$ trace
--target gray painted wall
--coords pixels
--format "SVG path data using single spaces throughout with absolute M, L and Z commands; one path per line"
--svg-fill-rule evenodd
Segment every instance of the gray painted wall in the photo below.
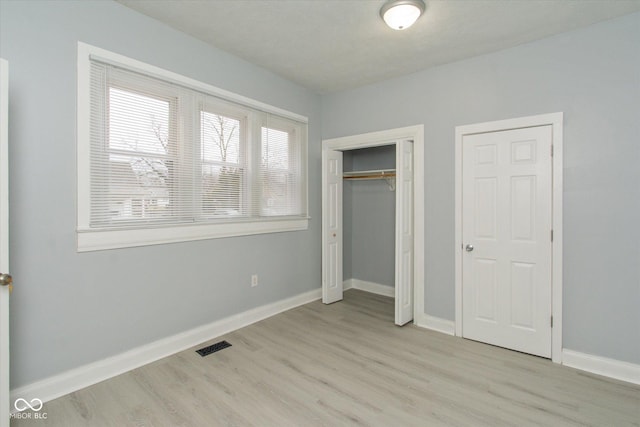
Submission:
M 395 145 L 384 145 L 382 146 L 372 147 L 347 151 L 346 153 L 351 153 L 352 157 L 352 170 L 365 170 L 388 169 L 395 169 L 396 166 L 395 161 L 395 152 L 396 148 Z
M 327 95 L 322 97 L 323 139 L 419 124 L 425 124 L 425 310 L 429 315 L 454 320 L 454 128 L 458 125 L 562 111 L 565 115 L 564 132 L 564 307 L 564 348 L 640 364 L 640 361 L 640 209 L 640 13 L 631 15 L 507 50 L 454 63 L 354 90 Z
M 394 287 L 395 281 L 395 191 L 390 191 L 386 180 L 344 180 L 343 187 L 343 275 L 344 279 L 358 279 Z M 395 169 L 395 145 L 344 151 L 343 166 L 345 171 L 385 169 Z
M 12 389 L 214 321 L 251 308 L 320 288 L 320 97 L 269 72 L 209 46 L 111 1 L 59 1 L 17 2 L 0 1 L 0 56 L 10 61 L 10 230 L 11 271 L 16 284 L 11 303 L 11 333 Z M 76 249 L 76 160 L 76 47 L 80 40 L 309 117 L 310 230 L 77 254 Z M 260 286 L 250 288 L 250 274 L 259 274 Z

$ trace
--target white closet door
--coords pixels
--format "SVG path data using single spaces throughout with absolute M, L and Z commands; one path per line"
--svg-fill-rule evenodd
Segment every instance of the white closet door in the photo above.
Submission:
M 396 223 L 395 298 L 395 324 L 404 325 L 413 319 L 413 263 L 414 253 L 413 248 L 414 242 L 413 205 L 413 141 L 401 141 L 396 144 Z
M 323 252 L 322 263 L 322 300 L 326 305 L 343 299 L 343 227 L 342 190 L 343 156 L 342 151 L 324 150 L 322 170 L 323 183 L 322 187 L 323 191 L 322 198 L 323 205 L 322 226 L 322 248 Z

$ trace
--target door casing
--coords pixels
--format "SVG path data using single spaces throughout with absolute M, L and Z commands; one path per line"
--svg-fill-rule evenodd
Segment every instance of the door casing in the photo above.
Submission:
M 423 323 L 424 316 L 424 125 L 412 126 L 323 140 L 323 159 L 327 158 L 326 151 L 335 150 L 341 151 L 380 146 L 392 144 L 398 141 L 407 140 L 413 140 L 413 153 L 414 165 L 413 180 L 414 184 L 413 193 L 413 222 L 414 226 L 413 269 L 413 281 L 414 285 L 413 292 L 413 322 L 417 324 Z M 323 289 L 325 286 L 325 268 L 323 259 Z M 323 244 L 322 253 L 325 254 L 325 235 L 322 239 Z
M 463 252 L 462 229 L 462 142 L 465 135 L 509 130 L 537 126 L 552 125 L 552 147 L 553 151 L 552 164 L 552 228 L 553 232 L 552 251 L 551 297 L 553 324 L 552 331 L 551 358 L 554 363 L 562 363 L 562 243 L 563 239 L 562 224 L 562 199 L 563 177 L 562 173 L 563 133 L 563 112 L 554 113 L 467 125 L 456 127 L 455 134 L 455 335 L 462 337 L 462 272 Z

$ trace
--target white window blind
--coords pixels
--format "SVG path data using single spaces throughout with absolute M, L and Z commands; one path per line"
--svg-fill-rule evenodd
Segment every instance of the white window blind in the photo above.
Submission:
M 300 211 L 300 171 L 298 147 L 295 143 L 296 137 L 296 128 L 286 128 L 286 123 L 281 123 L 279 129 L 273 124 L 261 128 L 261 138 L 262 142 L 260 175 L 262 188 L 261 195 L 261 213 L 265 216 L 292 215 Z
M 248 216 L 249 210 L 246 194 L 249 190 L 247 175 L 247 146 L 242 142 L 246 140 L 245 119 L 240 117 L 230 117 L 221 113 L 200 111 L 200 127 L 201 131 L 200 148 L 202 167 L 201 179 L 202 183 L 202 190 L 201 199 L 203 216 L 210 218 L 231 217 L 241 217 Z
M 307 218 L 306 145 L 306 123 L 227 100 L 206 91 L 169 79 L 160 78 L 137 69 L 91 57 L 89 61 L 89 124 L 88 128 L 89 198 L 78 202 L 86 204 L 88 224 L 79 224 L 79 232 L 96 231 L 149 229 L 204 224 L 224 224 L 262 222 Z M 258 232 L 269 232 L 269 226 L 252 226 Z M 286 231 L 282 226 L 272 231 Z
M 90 226 L 96 228 L 131 226 L 137 224 L 189 221 L 193 216 L 193 205 L 187 193 L 192 179 L 192 144 L 179 143 L 181 139 L 193 132 L 179 124 L 179 118 L 185 115 L 184 97 L 178 87 L 94 61 L 91 68 L 92 79 L 91 108 L 91 207 Z

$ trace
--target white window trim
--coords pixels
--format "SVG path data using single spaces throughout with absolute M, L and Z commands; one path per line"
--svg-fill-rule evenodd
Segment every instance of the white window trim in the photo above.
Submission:
M 77 251 L 81 252 L 141 246 L 268 233 L 304 230 L 308 228 L 308 218 L 292 217 L 269 218 L 245 221 L 179 225 L 151 228 L 134 228 L 101 230 L 91 229 L 89 225 L 91 192 L 90 183 L 90 58 L 100 59 L 112 64 L 120 64 L 125 68 L 140 71 L 146 74 L 214 95 L 229 101 L 306 124 L 308 123 L 308 118 L 198 81 L 82 42 L 78 42 L 77 75 L 77 221 Z M 308 183 L 306 137 L 303 143 L 303 179 Z M 308 198 L 305 198 L 307 206 L 308 213 Z M 303 192 L 309 191 L 304 187 Z

